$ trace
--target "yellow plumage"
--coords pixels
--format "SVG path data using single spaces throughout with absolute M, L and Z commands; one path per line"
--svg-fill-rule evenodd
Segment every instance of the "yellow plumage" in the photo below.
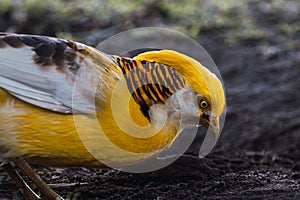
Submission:
M 95 119 L 87 115 L 78 114 L 75 118 L 78 124 L 74 125 L 74 116 L 70 114 L 61 114 L 34 106 L 18 99 L 9 94 L 5 90 L 0 90 L 0 96 L 1 100 L 0 107 L 0 125 L 5 131 L 1 132 L 0 148 L 3 153 L 5 152 L 4 157 L 22 157 L 33 163 L 49 166 L 78 166 L 95 167 L 104 166 L 88 151 L 98 152 L 103 155 L 100 159 L 109 159 L 109 162 L 119 162 L 123 165 L 129 162 L 136 162 L 143 159 L 144 155 L 127 156 L 111 148 L 111 142 L 118 147 L 127 151 L 137 153 L 146 153 L 158 150 L 164 146 L 169 145 L 174 138 L 177 130 L 169 125 L 160 132 L 151 137 L 144 138 L 140 138 L 128 135 L 121 130 L 115 122 L 111 110 L 109 106 L 99 112 L 97 117 L 105 135 L 99 133 L 99 129 L 95 123 Z M 133 121 L 140 125 L 144 126 L 149 125 L 149 121 L 144 118 L 136 103 L 131 99 L 129 111 Z M 124 91 L 119 98 L 120 105 L 122 106 L 127 102 L 121 101 L 127 99 L 124 95 L 131 95 Z M 85 132 L 78 136 L 78 129 Z M 140 136 L 148 136 L 141 132 Z M 124 113 L 119 113 L 121 117 L 125 115 Z M 88 145 L 89 151 L 83 144 Z
M 168 50 L 152 51 L 140 54 L 133 58 L 125 58 L 107 55 L 83 44 L 65 40 L 38 36 L 34 36 L 7 34 L 0 34 L 0 158 L 7 161 L 22 158 L 28 162 L 51 166 L 74 166 L 101 167 L 105 165 L 121 167 L 140 162 L 154 155 L 171 146 L 173 142 L 186 125 L 203 125 L 207 127 L 211 125 L 217 136 L 219 129 L 218 118 L 223 112 L 225 105 L 225 98 L 222 84 L 216 76 L 194 59 L 175 51 Z

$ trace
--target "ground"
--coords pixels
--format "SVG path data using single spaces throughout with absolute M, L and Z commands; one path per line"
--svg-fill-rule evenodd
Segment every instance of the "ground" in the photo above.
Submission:
M 181 16 L 177 18 L 173 16 L 176 11 L 155 5 L 141 12 L 126 15 L 127 21 L 124 26 L 111 26 L 121 21 L 119 17 L 116 22 L 105 21 L 105 31 L 85 39 L 80 38 L 86 42 L 93 44 L 105 37 L 108 32 L 116 32 L 132 27 L 156 25 L 176 28 L 176 22 L 183 23 L 188 33 L 198 40 L 210 54 L 219 68 L 225 85 L 227 100 L 227 114 L 222 136 L 214 150 L 203 160 L 194 155 L 196 144 L 182 157 L 171 165 L 158 171 L 142 174 L 131 174 L 108 169 L 59 169 L 37 166 L 33 166 L 46 182 L 51 184 L 58 193 L 70 199 L 243 199 L 300 199 L 300 75 L 300 51 L 299 5 L 293 1 L 287 1 L 281 5 L 276 0 L 263 2 L 257 1 L 250 1 L 245 5 L 229 8 L 218 17 L 229 21 L 222 23 L 212 23 L 218 20 L 214 18 L 211 23 L 202 26 L 197 24 L 197 20 L 188 20 Z M 46 25 L 54 22 L 46 20 L 44 30 L 41 25 L 34 27 L 41 27 L 40 32 L 20 25 L 9 25 L 9 13 L 1 15 L 2 31 L 13 30 L 20 32 L 47 34 L 54 34 L 58 30 L 53 30 Z M 21 194 L 4 172 L 0 169 L 0 199 L 22 199 Z M 79 23 L 82 29 L 91 29 L 93 21 Z M 71 36 L 74 39 L 83 32 L 78 33 L 70 24 Z M 238 20 L 242 14 L 244 18 Z M 93 31 L 98 30 L 97 26 Z

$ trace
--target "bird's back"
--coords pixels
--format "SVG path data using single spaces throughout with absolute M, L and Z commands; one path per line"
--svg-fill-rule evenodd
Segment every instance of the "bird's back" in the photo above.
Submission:
M 138 67 L 135 60 L 112 57 L 82 44 L 59 39 L 37 36 L 0 34 L 0 157 L 5 158 L 22 157 L 34 163 L 56 166 L 102 166 L 98 159 L 114 163 L 129 163 L 136 162 L 145 158 L 144 152 L 149 155 L 164 147 L 174 140 L 178 129 L 170 122 L 161 130 L 151 125 L 149 120 L 141 108 L 139 100 L 132 95 L 128 86 L 129 82 L 124 73 L 125 65 Z M 127 134 L 123 127 L 120 128 L 119 120 L 125 127 L 136 135 Z M 139 127 L 134 131 L 136 127 L 127 120 L 133 120 Z M 120 92 L 114 94 L 116 83 Z M 140 126 L 147 127 L 147 131 L 139 129 Z M 144 73 L 152 73 L 152 68 Z M 146 63 L 138 61 L 141 65 Z M 153 74 L 158 73 L 160 69 L 156 67 L 158 71 Z M 111 102 L 116 102 L 114 107 Z

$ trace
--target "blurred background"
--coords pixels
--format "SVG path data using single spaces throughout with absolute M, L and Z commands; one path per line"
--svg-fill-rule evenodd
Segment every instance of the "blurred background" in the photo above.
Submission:
M 238 198 L 242 197 L 265 198 L 275 197 L 296 199 L 300 197 L 300 46 L 300 2 L 296 0 L 269 0 L 265 1 L 253 0 L 191 0 L 187 1 L 177 0 L 117 0 L 113 1 L 105 0 L 54 0 L 50 1 L 28 0 L 0 0 L 0 31 L 33 34 L 39 34 L 75 40 L 94 46 L 105 39 L 120 32 L 134 28 L 151 26 L 169 28 L 187 34 L 199 42 L 208 52 L 218 66 L 224 82 L 227 96 L 227 116 L 221 139 L 215 149 L 207 158 L 200 160 L 193 158 L 182 158 L 171 167 L 163 170 L 164 179 L 159 171 L 144 175 L 131 175 L 115 171 L 89 169 L 85 171 L 68 169 L 59 170 L 50 168 L 44 169 L 36 168 L 45 180 L 56 185 L 61 182 L 71 183 L 86 182 L 87 186 L 58 187 L 58 191 L 65 195 L 75 196 L 82 199 L 98 197 L 116 198 L 120 197 L 137 198 L 146 197 L 151 199 L 160 198 Z M 19 198 L 19 193 L 5 175 L 1 176 L 0 197 L 9 194 Z M 98 183 L 91 188 L 90 181 Z

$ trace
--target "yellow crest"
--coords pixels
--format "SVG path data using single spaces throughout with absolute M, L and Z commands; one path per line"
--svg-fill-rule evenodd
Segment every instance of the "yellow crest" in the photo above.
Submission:
M 197 61 L 194 59 L 178 52 L 170 50 L 162 50 L 160 51 L 152 51 L 144 53 L 138 55 L 133 59 L 140 60 L 146 60 L 152 62 L 156 62 L 167 65 L 175 69 L 184 76 L 196 93 L 202 95 L 209 100 L 212 106 L 212 111 L 215 116 L 220 116 L 223 112 L 225 105 L 225 96 L 222 84 L 215 74 L 211 72 Z

